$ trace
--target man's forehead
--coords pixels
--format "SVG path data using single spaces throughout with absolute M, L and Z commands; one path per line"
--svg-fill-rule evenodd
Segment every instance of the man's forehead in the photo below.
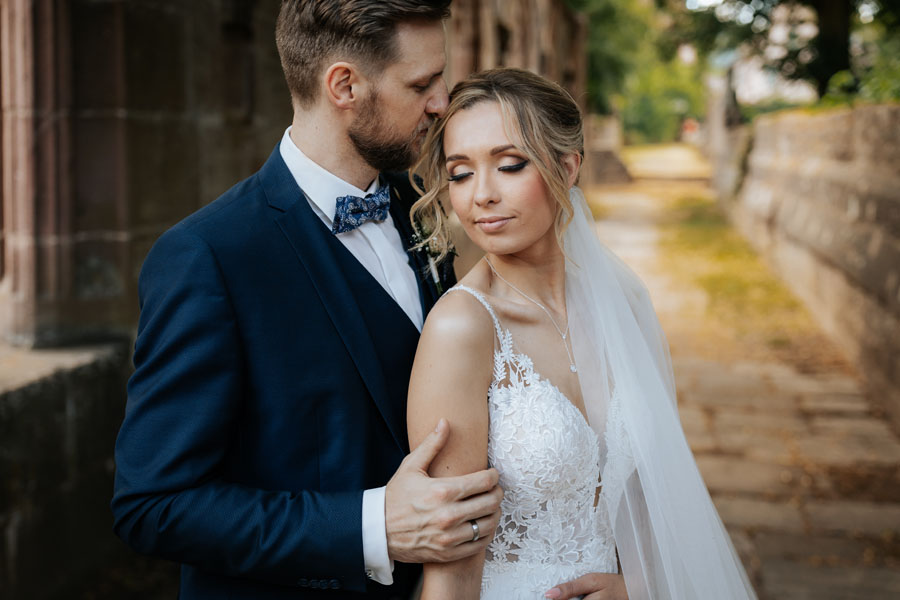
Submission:
M 393 64 L 398 70 L 404 72 L 403 76 L 412 78 L 429 77 L 442 72 L 446 66 L 445 43 L 444 27 L 441 23 L 414 23 L 398 23 L 395 40 L 397 56 Z

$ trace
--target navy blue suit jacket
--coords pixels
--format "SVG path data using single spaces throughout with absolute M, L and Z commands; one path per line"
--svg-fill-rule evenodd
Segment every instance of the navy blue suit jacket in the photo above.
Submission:
M 162 235 L 145 260 L 139 282 L 141 313 L 125 418 L 117 441 L 115 491 L 112 503 L 116 533 L 136 550 L 182 563 L 181 598 L 351 598 L 368 591 L 374 597 L 405 597 L 417 576 L 417 566 L 397 564 L 392 587 L 368 581 L 364 572 L 361 515 L 363 489 L 384 486 L 408 451 L 405 415 L 407 386 L 419 333 L 403 311 L 315 215 L 276 149 L 261 170 Z M 412 244 L 408 209 L 415 195 L 404 175 L 382 174 L 392 187 L 392 217 L 407 248 Z M 440 291 L 427 272 L 427 255 L 411 250 L 409 263 L 417 273 L 424 314 L 434 305 Z M 453 284 L 452 268 L 441 268 L 443 290 Z

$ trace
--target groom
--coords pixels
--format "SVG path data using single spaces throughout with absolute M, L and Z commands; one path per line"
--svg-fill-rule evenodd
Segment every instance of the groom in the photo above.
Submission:
M 116 445 L 117 474 L 112 504 L 116 533 L 137 550 L 182 563 L 181 599 L 242 598 L 249 599 L 407 597 L 417 578 L 417 563 L 451 561 L 483 551 L 499 518 L 500 489 L 493 469 L 458 478 L 430 479 L 426 469 L 450 434 L 445 421 L 408 457 L 405 411 L 408 379 L 423 317 L 454 278 L 448 266 L 433 275 L 426 252 L 414 249 L 408 212 L 415 195 L 403 171 L 414 160 L 428 125 L 447 108 L 443 22 L 450 0 L 284 0 L 275 35 L 295 112 L 293 123 L 261 170 L 165 233 L 149 253 L 140 275 L 141 314 L 125 418 Z

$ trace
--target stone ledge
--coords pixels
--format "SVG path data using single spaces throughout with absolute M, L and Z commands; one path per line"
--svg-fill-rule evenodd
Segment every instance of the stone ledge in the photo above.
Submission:
M 126 380 L 131 368 L 127 343 L 108 344 L 55 350 L 22 350 L 5 346 L 0 349 L 0 506 L 0 534 L 6 543 L 0 546 L 0 597 L 11 600 L 61 597 L 72 585 L 125 549 L 111 532 L 112 518 L 109 508 L 112 486 L 114 441 L 124 413 Z
M 86 346 L 58 349 L 31 349 L 19 348 L 0 343 L 0 402 L 4 401 L 9 393 L 36 383 L 57 373 L 71 371 L 95 363 L 105 363 L 111 360 L 121 360 L 123 343 Z

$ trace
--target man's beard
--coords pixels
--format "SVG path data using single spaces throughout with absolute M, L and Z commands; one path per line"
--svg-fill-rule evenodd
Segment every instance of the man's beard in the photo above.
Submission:
M 418 127 L 407 139 L 398 139 L 391 129 L 382 125 L 385 121 L 376 92 L 372 92 L 365 101 L 359 114 L 349 128 L 348 135 L 359 155 L 371 166 L 379 171 L 404 171 L 412 165 L 418 156 L 417 140 L 422 129 Z

